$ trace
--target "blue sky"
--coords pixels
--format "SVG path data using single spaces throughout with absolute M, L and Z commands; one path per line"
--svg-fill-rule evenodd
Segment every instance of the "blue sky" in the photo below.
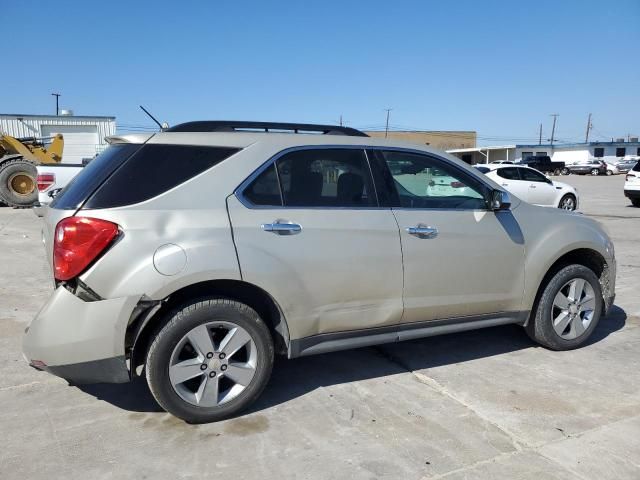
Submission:
M 593 140 L 640 133 L 640 0 L 501 2 L 453 1 L 270 1 L 93 2 L 0 0 L 0 15 L 11 21 L 3 21 L 4 57 L 0 86 L 0 113 L 51 113 L 54 109 L 53 91 L 61 92 L 61 106 L 86 115 L 115 115 L 122 129 L 153 125 L 136 106 L 143 104 L 162 120 L 174 124 L 191 119 L 234 119 L 336 123 L 341 113 L 348 125 L 360 128 L 384 128 L 385 108 L 391 107 L 391 128 L 477 130 L 481 145 L 534 141 L 541 121 L 545 138 L 551 133 L 551 113 L 559 113 L 557 137 L 567 141 L 583 140 L 588 112 L 593 114 Z

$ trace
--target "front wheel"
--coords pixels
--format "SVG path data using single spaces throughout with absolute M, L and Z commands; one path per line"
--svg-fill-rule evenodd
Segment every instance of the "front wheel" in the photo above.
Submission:
M 602 292 L 598 278 L 593 271 L 582 265 L 574 264 L 566 267 L 557 272 L 546 285 L 529 321 L 527 332 L 531 338 L 543 346 L 555 350 L 567 350 L 577 348 L 585 343 L 595 328 L 601 316 L 603 304 Z
M 558 176 L 561 174 L 561 169 L 557 168 L 553 171 L 553 175 Z
M 571 173 L 569 169 L 565 167 L 566 168 L 563 168 L 561 172 L 562 172 L 562 175 L 570 175 L 570 173 Z
M 608 169 L 606 172 L 606 175 L 609 176 L 613 175 L 613 171 Z
M 159 404 L 168 412 L 191 423 L 204 423 L 226 419 L 246 408 L 258 398 L 269 380 L 274 360 L 274 347 L 268 327 L 254 310 L 246 305 L 229 299 L 214 298 L 190 302 L 171 313 L 167 323 L 157 334 L 148 351 L 146 366 L 146 376 L 151 392 Z
M 631 202 L 634 207 L 640 207 L 640 198 L 635 198 L 637 199 L 631 199 Z
M 600 172 L 599 171 L 599 170 L 595 168 L 593 169 L 592 169 L 590 173 L 594 176 L 598 176 Z
M 576 199 L 573 195 L 569 194 L 565 194 L 561 199 L 559 203 L 558 208 L 566 210 L 573 211 L 576 209 Z

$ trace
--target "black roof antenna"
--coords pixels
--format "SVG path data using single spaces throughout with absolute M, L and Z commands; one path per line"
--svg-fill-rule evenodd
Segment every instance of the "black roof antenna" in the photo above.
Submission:
M 145 113 L 160 127 L 160 131 L 164 131 L 166 129 L 170 126 L 166 123 L 161 124 L 150 112 L 141 105 L 138 106 L 143 110 L 144 114 Z

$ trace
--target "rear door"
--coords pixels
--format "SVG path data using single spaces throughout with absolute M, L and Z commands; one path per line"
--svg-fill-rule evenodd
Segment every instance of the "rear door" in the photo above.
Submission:
M 496 212 L 486 209 L 487 186 L 467 172 L 443 159 L 417 152 L 397 151 L 376 151 L 377 168 L 386 168 L 392 179 L 387 183 L 393 191 L 388 195 L 400 228 L 404 270 L 404 312 L 401 324 L 425 321 L 491 314 L 501 312 L 516 315 L 521 307 L 524 277 L 523 261 L 524 255 L 524 241 L 517 222 L 509 210 Z M 447 192 L 440 188 L 437 196 L 430 193 L 429 185 L 433 170 L 444 173 L 453 180 Z
M 262 288 L 274 297 L 284 311 L 291 338 L 297 339 L 318 334 L 397 325 L 402 315 L 402 258 L 397 225 L 390 208 L 379 208 L 366 155 L 361 148 L 314 148 L 290 150 L 265 165 L 228 198 L 228 207 L 243 279 Z

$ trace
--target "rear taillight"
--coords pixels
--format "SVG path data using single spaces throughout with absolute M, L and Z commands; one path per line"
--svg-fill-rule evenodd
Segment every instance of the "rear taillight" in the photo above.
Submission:
M 49 188 L 55 183 L 55 174 L 50 173 L 37 174 L 37 187 L 40 192 L 44 192 Z
M 60 281 L 69 280 L 80 274 L 111 244 L 118 234 L 119 226 L 106 220 L 83 217 L 69 217 L 59 222 L 56 227 L 55 232 L 53 250 L 54 278 Z

